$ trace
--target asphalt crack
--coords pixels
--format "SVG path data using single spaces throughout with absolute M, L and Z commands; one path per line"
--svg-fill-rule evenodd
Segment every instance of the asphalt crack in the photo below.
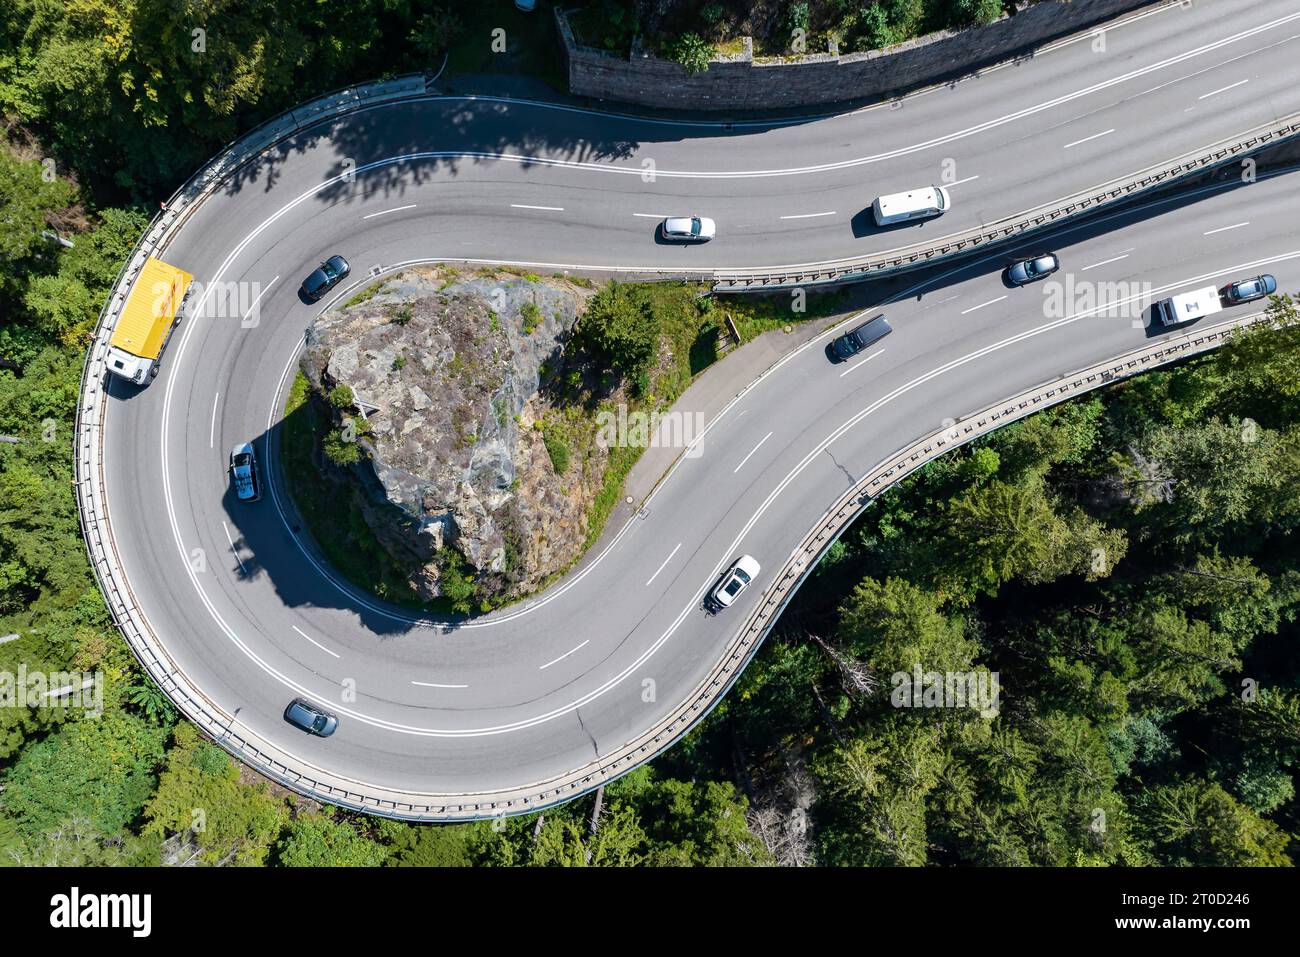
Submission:
M 575 715 L 582 730 L 589 738 L 593 747 L 593 752 L 596 757 L 600 757 L 600 753 L 598 744 L 595 738 L 587 728 L 579 710 L 581 709 L 575 709 Z
M 843 465 L 837 460 L 828 447 L 825 452 L 831 459 L 837 469 L 839 469 L 846 477 L 850 486 L 856 485 L 857 481 L 856 477 Z

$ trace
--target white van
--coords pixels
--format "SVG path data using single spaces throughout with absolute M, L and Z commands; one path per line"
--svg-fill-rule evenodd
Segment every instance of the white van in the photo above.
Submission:
M 951 199 L 947 189 L 939 186 L 929 186 L 905 192 L 880 196 L 873 203 L 874 218 L 879 226 L 938 216 L 951 207 Z

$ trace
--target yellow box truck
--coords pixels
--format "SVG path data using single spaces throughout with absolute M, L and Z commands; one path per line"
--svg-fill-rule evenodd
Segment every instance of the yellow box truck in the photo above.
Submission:
M 111 373 L 138 385 L 147 385 L 157 373 L 161 354 L 167 343 L 193 280 L 193 275 L 150 256 L 135 281 L 111 336 L 108 357 L 108 366 Z

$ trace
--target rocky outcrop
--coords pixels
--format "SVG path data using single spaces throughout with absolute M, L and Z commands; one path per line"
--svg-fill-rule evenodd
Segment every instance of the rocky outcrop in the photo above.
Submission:
M 350 470 L 361 491 L 362 514 L 384 548 L 410 570 L 410 583 L 423 599 L 438 597 L 449 561 L 474 576 L 480 593 L 498 601 L 524 594 L 580 556 L 586 537 L 586 506 L 594 490 L 575 475 L 557 476 L 536 421 L 543 401 L 538 390 L 546 363 L 554 366 L 589 292 L 567 281 L 501 274 L 460 273 L 441 267 L 405 271 L 316 319 L 300 366 L 323 403 L 343 385 L 351 390 L 351 404 L 335 412 L 338 426 L 350 418 L 364 457 Z

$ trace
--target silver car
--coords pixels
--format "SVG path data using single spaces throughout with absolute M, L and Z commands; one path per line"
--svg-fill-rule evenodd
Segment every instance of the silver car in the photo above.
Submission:
M 1054 254 L 1048 254 L 1031 259 L 1020 261 L 1013 264 L 1007 269 L 1007 279 L 1014 285 L 1025 285 L 1043 278 L 1059 270 L 1060 266 L 1059 258 Z
M 662 237 L 667 240 L 673 240 L 689 242 L 703 242 L 713 239 L 716 233 L 716 225 L 713 219 L 702 217 L 671 217 L 664 220 L 660 227 Z
M 339 721 L 336 716 L 325 711 L 303 698 L 297 698 L 290 702 L 284 713 L 284 719 L 292 725 L 314 736 L 328 737 L 337 729 Z

